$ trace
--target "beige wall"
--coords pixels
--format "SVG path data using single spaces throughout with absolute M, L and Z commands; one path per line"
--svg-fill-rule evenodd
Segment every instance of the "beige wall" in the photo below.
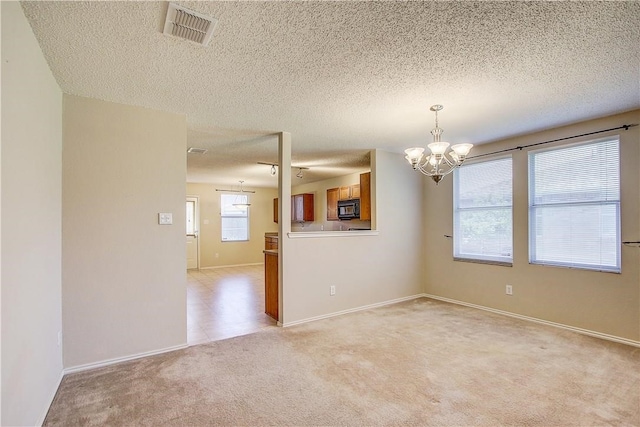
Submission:
M 424 257 L 420 231 L 423 215 L 420 195 L 423 187 L 421 177 L 408 167 L 402 155 L 377 150 L 372 153 L 372 190 L 373 208 L 377 214 L 378 235 L 370 236 L 295 238 L 285 238 L 283 300 L 284 305 L 283 320 L 285 325 L 320 316 L 421 294 L 423 290 L 420 272 Z M 328 288 L 332 285 L 336 286 L 336 296 L 330 296 Z
M 58 332 L 62 330 L 61 313 L 61 204 L 62 94 L 46 62 L 18 2 L 1 2 L 2 32 L 2 69 L 1 238 L 1 321 L 2 327 L 1 372 L 2 384 L 0 425 L 35 425 L 42 422 L 62 374 L 62 349 L 57 342 Z
M 447 176 L 439 186 L 428 183 L 423 207 L 428 220 L 424 230 L 424 239 L 428 256 L 425 260 L 423 274 L 427 293 L 439 296 L 632 340 L 640 341 L 640 249 L 629 246 L 622 246 L 622 274 L 616 274 L 528 264 L 528 223 L 527 150 L 513 151 L 514 255 L 513 268 L 452 261 L 452 241 L 444 238 L 444 234 L 452 234 L 452 179 Z M 640 221 L 638 189 L 640 185 L 640 127 L 634 127 L 627 131 L 622 130 L 608 133 L 621 135 L 621 220 L 622 240 L 638 240 L 640 236 Z M 473 155 L 600 130 L 631 123 L 640 123 L 640 109 L 633 112 L 573 125 L 476 147 Z M 572 139 L 556 146 L 599 138 L 608 134 Z M 505 284 L 513 284 L 513 296 L 505 295 Z
M 244 190 L 257 191 L 249 195 L 251 205 L 249 209 L 250 231 L 250 240 L 246 242 L 221 242 L 221 235 L 220 198 L 221 192 L 217 192 L 215 188 L 228 189 L 229 185 L 223 185 L 187 183 L 187 195 L 199 197 L 200 211 L 199 237 L 200 241 L 200 268 L 257 263 L 264 263 L 264 232 L 278 232 L 277 224 L 273 220 L 273 200 L 278 194 L 277 189 L 244 187 Z
M 68 368 L 180 346 L 186 343 L 186 266 L 185 241 L 186 122 L 185 116 L 73 96 L 65 95 L 63 105 L 63 267 L 62 272 L 64 347 L 64 366 Z M 159 212 L 173 213 L 173 225 L 158 225 Z
M 360 173 L 354 173 L 326 180 L 300 185 L 294 185 L 292 188 L 292 194 L 310 193 L 314 195 L 314 221 L 302 224 L 292 224 L 292 231 L 337 231 L 346 230 L 351 227 L 358 228 L 370 228 L 372 221 L 361 221 L 357 220 L 341 221 L 327 221 L 327 202 L 326 191 L 327 189 L 353 185 L 360 183 Z

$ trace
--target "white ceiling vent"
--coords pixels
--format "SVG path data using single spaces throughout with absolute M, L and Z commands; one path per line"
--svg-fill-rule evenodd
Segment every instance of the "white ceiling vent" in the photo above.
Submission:
M 202 45 L 207 47 L 212 37 L 213 32 L 218 21 L 212 17 L 206 16 L 173 3 L 169 3 L 164 29 L 164 34 L 166 34 L 185 39 Z
M 193 154 L 204 154 L 209 150 L 202 148 L 190 147 L 187 151 L 188 153 Z

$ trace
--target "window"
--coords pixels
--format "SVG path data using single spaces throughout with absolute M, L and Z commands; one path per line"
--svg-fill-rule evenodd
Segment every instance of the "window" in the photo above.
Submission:
M 233 206 L 238 203 L 249 204 L 248 194 L 221 194 L 221 229 L 222 241 L 245 241 L 249 240 L 249 228 L 248 207 L 244 206 Z
M 611 138 L 563 148 L 529 153 L 529 238 L 531 263 L 616 272 L 620 272 L 620 178 L 619 139 Z
M 454 171 L 454 259 L 472 260 L 512 264 L 512 160 L 511 157 L 465 165 Z
M 196 232 L 196 225 L 195 227 L 196 219 L 196 210 L 195 208 L 196 204 L 196 200 L 186 200 L 186 235 L 194 236 Z

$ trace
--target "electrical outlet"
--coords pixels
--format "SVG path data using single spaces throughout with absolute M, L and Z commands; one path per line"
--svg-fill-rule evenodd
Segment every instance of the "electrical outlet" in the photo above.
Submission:
M 333 296 L 335 295 L 336 291 L 336 287 L 334 286 L 330 286 L 330 295 Z
M 512 285 L 506 285 L 506 294 L 509 295 L 513 295 L 513 290 Z

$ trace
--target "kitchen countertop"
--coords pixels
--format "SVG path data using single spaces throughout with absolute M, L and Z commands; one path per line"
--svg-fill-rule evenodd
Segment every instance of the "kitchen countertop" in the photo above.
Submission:
M 287 233 L 288 238 L 322 238 L 345 237 L 353 237 L 376 236 L 380 235 L 378 230 L 344 230 L 342 231 L 319 231 L 297 232 L 291 232 Z
M 276 249 L 265 249 L 267 250 L 263 250 L 263 253 L 267 255 L 273 255 L 278 256 L 279 251 Z
M 266 237 L 278 238 L 279 236 L 278 237 L 278 232 L 266 232 L 265 234 L 265 238 Z

